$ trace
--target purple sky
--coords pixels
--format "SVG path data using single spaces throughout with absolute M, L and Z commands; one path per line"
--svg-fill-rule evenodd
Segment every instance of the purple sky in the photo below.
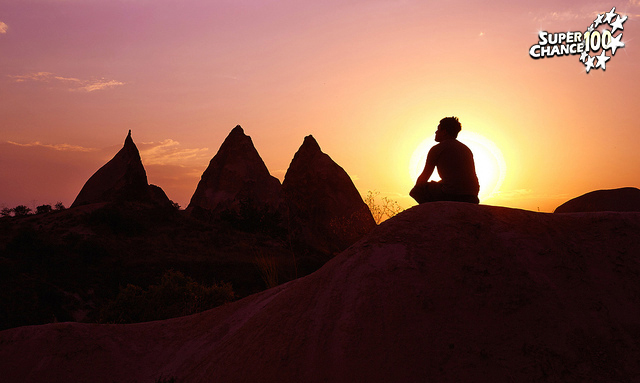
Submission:
M 0 4 L 0 179 L 0 207 L 62 202 L 69 206 L 87 179 L 117 152 L 130 128 L 151 182 L 163 187 L 171 199 L 186 207 L 201 175 L 231 128 L 240 123 L 251 138 L 272 174 L 281 179 L 304 136 L 312 133 L 324 150 L 351 175 L 362 195 L 374 189 L 408 207 L 414 204 L 407 194 L 413 182 L 410 161 L 417 147 L 431 139 L 439 118 L 457 114 L 466 130 L 484 138 L 501 150 L 506 168 L 482 168 L 483 177 L 504 181 L 482 202 L 549 212 L 565 200 L 595 189 L 639 186 L 640 158 L 637 154 L 640 114 L 638 31 L 639 0 L 611 3 L 599 1 L 484 2 L 474 1 L 301 1 L 3 0 Z M 621 15 L 627 15 L 622 40 L 626 44 L 606 64 L 606 69 L 587 72 L 576 56 L 533 60 L 528 48 L 537 42 L 537 32 L 585 31 L 598 13 L 608 12 L 614 6 Z

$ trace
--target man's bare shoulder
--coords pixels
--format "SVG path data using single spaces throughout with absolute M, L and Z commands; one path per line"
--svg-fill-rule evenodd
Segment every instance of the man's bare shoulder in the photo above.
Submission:
M 442 145 L 443 145 L 443 148 L 439 150 L 442 150 L 452 148 L 459 149 L 463 148 L 469 150 L 467 146 L 463 143 L 459 141 L 456 139 L 452 139 L 450 140 L 446 140 L 435 146 Z
M 443 146 L 443 142 L 439 142 L 441 143 L 438 143 L 432 147 L 431 148 L 428 153 L 428 158 L 434 158 L 434 159 L 438 157 L 441 152 L 445 149 L 445 146 Z

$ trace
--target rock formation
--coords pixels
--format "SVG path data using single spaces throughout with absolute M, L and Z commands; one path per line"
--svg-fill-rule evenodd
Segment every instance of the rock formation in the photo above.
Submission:
M 287 211 L 286 215 L 291 229 L 298 239 L 328 253 L 343 250 L 372 229 L 375 225 L 372 215 L 347 173 L 326 154 L 322 152 L 316 140 L 310 135 L 304 138 L 304 142 L 295 155 L 287 171 L 281 188 Z
M 189 211 L 201 209 L 211 212 L 219 213 L 225 210 L 238 210 L 240 203 L 244 201 L 258 208 L 266 208 L 274 210 L 277 208 L 280 194 L 280 181 L 271 175 L 254 146 L 250 137 L 245 134 L 242 128 L 238 125 L 229 134 L 203 174 L 195 192 L 192 197 L 187 209 Z
M 599 190 L 587 193 L 583 195 L 570 200 L 561 205 L 553 213 L 593 212 L 612 211 L 617 211 L 621 212 L 628 211 L 640 211 L 640 190 L 632 187 L 626 187 L 617 189 L 605 190 Z
M 560 215 L 454 202 L 437 202 L 416 206 L 381 224 L 367 236 L 311 275 L 200 314 L 169 320 L 130 325 L 109 325 L 62 323 L 17 328 L 0 332 L 0 367 L 3 382 L 150 382 L 173 378 L 180 382 L 510 382 L 633 382 L 640 376 L 640 315 L 639 252 L 640 213 L 597 213 L 586 215 Z
M 148 184 L 146 172 L 142 163 L 138 149 L 133 141 L 130 129 L 122 149 L 108 162 L 89 178 L 74 201 L 71 207 L 102 202 L 138 202 L 159 204 L 164 206 L 172 204 L 162 189 L 157 186 Z

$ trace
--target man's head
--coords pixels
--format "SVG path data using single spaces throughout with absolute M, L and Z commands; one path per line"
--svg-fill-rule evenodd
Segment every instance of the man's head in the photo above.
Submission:
M 435 141 L 440 142 L 445 139 L 455 139 L 461 130 L 461 125 L 457 117 L 452 116 L 441 119 L 436 132 L 436 136 Z

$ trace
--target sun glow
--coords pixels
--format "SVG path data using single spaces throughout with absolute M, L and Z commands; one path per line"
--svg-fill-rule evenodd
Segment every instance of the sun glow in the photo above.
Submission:
M 498 192 L 504 180 L 506 172 L 506 164 L 499 148 L 490 140 L 479 134 L 467 131 L 461 131 L 458 137 L 459 140 L 470 148 L 474 156 L 475 165 L 480 185 L 479 200 L 483 200 L 491 197 Z M 428 152 L 433 145 L 437 144 L 432 137 L 421 142 L 414 151 L 410 159 L 409 170 L 412 181 L 416 180 L 423 170 Z M 436 170 L 429 180 L 440 180 Z

